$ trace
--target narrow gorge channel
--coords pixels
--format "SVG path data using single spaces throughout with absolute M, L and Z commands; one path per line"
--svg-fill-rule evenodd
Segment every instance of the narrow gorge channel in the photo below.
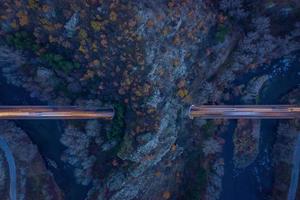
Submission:
M 63 132 L 63 120 L 14 120 L 17 126 L 18 126 L 27 133 L 32 142 L 37 145 L 39 150 L 46 164 L 48 169 L 52 172 L 58 185 L 62 188 L 66 195 L 66 199 L 83 199 L 88 191 L 88 187 L 77 184 L 74 176 L 72 167 L 63 162 L 61 158 L 62 153 L 65 148 L 60 142 L 60 138 Z M 11 85 L 6 83 L 5 78 L 0 75 L 0 89 L 2 93 L 0 97 L 0 103 L 6 105 L 46 105 L 46 103 L 39 100 L 35 98 L 30 97 L 29 93 L 25 89 Z M 53 162 L 52 166 L 50 162 Z
M 276 137 L 277 128 L 279 120 L 261 120 L 261 124 L 259 148 L 259 152 L 254 162 L 242 169 L 235 169 L 234 166 L 233 153 L 234 145 L 232 140 L 236 124 L 234 120 L 229 124 L 228 130 L 224 134 L 225 143 L 223 153 L 225 165 L 224 166 L 223 189 L 222 200 L 245 199 L 245 200 L 262 199 L 267 199 L 271 197 L 274 177 L 272 158 L 273 145 L 275 141 Z M 244 77 L 240 77 L 239 79 L 244 81 L 239 84 L 246 84 L 254 77 L 258 77 L 264 75 L 270 75 L 270 80 L 266 82 L 259 94 L 258 104 L 281 104 L 280 99 L 286 94 L 300 84 L 300 73 L 299 52 L 289 57 L 283 58 L 276 60 L 271 64 L 262 68 L 258 71 L 245 74 Z M 242 104 L 239 98 L 232 100 L 231 104 Z

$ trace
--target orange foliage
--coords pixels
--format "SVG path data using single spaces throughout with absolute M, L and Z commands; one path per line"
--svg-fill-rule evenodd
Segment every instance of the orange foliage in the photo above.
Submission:
M 166 199 L 170 199 L 171 195 L 172 194 L 168 191 L 165 191 L 163 194 L 163 198 Z
M 159 171 L 155 172 L 155 176 L 158 177 L 162 176 L 161 175 L 161 173 L 162 172 Z
M 149 19 L 146 23 L 147 28 L 151 28 L 155 25 L 154 24 L 153 20 Z
M 27 25 L 29 22 L 28 16 L 27 16 L 26 12 L 22 11 L 19 11 L 17 14 L 17 16 L 19 20 L 20 25 L 23 26 Z

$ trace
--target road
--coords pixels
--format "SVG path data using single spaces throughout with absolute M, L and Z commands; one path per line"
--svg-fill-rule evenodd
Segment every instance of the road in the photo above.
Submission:
M 16 200 L 16 167 L 14 158 L 12 153 L 7 143 L 4 139 L 0 137 L 0 147 L 4 152 L 6 159 L 8 163 L 10 179 L 10 193 L 9 191 L 10 200 Z
M 250 119 L 291 119 L 300 118 L 300 106 L 290 105 L 206 105 L 196 106 L 192 105 L 190 108 L 189 113 L 190 118 L 201 117 L 199 118 L 210 119 L 222 118 L 231 119 L 237 119 L 241 118 Z
M 293 164 L 292 168 L 291 179 L 288 194 L 288 200 L 294 200 L 296 199 L 296 195 L 298 184 L 299 175 L 300 159 L 300 134 L 297 139 L 293 156 Z
M 98 119 L 111 120 L 114 115 L 114 109 L 86 109 L 81 107 L 71 106 L 60 106 L 62 107 L 56 106 L 0 106 L 0 119 Z

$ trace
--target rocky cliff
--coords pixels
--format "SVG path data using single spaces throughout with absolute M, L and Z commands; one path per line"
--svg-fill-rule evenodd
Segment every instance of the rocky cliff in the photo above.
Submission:
M 58 200 L 63 199 L 63 195 L 56 183 L 51 173 L 46 169 L 44 161 L 38 151 L 37 147 L 33 144 L 25 133 L 12 122 L 5 121 L 1 121 L 0 126 L 0 134 L 1 138 L 7 142 L 9 147 L 12 152 L 14 159 L 16 167 L 16 183 L 17 199 L 41 199 Z M 1 186 L 0 195 L 2 199 L 9 199 L 8 192 L 10 191 L 9 184 L 11 180 L 10 179 L 8 167 L 6 159 L 2 155 L 1 151 Z

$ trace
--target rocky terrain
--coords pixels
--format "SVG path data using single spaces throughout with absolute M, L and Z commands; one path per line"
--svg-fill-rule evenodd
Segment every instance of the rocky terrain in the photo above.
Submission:
M 51 173 L 46 169 L 45 164 L 43 159 L 39 153 L 37 147 L 33 144 L 25 133 L 12 122 L 2 121 L 0 124 L 1 139 L 5 140 L 8 144 L 11 151 L 13 155 L 16 167 L 16 176 L 17 178 L 16 183 L 17 199 L 43 199 L 56 200 L 63 199 L 63 194 L 58 187 Z M 0 194 L 2 199 L 10 199 L 9 196 L 10 187 L 8 183 L 13 180 L 10 180 L 8 165 L 7 161 L 1 153 L 1 187 Z
M 233 96 L 225 92 L 235 87 L 234 80 L 252 70 L 256 70 L 275 59 L 300 49 L 299 41 L 300 31 L 298 1 L 262 1 L 232 0 L 210 1 L 185 0 L 131 1 L 117 0 L 109 1 L 95 0 L 77 1 L 19 0 L 3 1 L 0 11 L 0 55 L 1 73 L 5 82 L 26 89 L 31 96 L 50 104 L 62 105 L 113 106 L 116 111 L 116 116 L 110 124 L 96 121 L 65 121 L 60 141 L 66 148 L 60 158 L 73 168 L 77 183 L 90 187 L 85 199 L 185 199 L 188 195 L 192 199 L 219 199 L 222 190 L 223 162 L 221 155 L 223 142 L 219 134 L 223 131 L 225 121 L 214 121 L 190 120 L 187 116 L 187 111 L 190 104 L 219 104 Z M 246 166 L 255 158 L 258 138 L 258 123 L 240 123 L 236 132 L 246 141 L 246 146 L 251 154 L 241 146 L 236 147 L 237 165 Z M 267 78 L 263 77 L 259 85 L 253 85 L 253 91 L 247 91 L 252 99 Z M 251 135 L 248 139 L 248 131 L 243 132 L 244 126 L 252 126 Z M 248 161 L 241 160 L 246 154 Z M 8 129 L 6 134 L 14 135 Z M 188 183 L 192 190 L 186 188 Z M 30 188 L 41 188 L 35 185 Z
M 256 104 L 258 101 L 259 93 L 261 90 L 263 86 L 267 81 L 269 78 L 268 74 L 263 76 L 252 79 L 248 84 L 247 87 L 244 92 L 245 96 L 243 96 L 243 102 L 245 102 L 247 104 Z
M 282 199 L 287 198 L 291 179 L 292 176 L 291 171 L 293 163 L 293 153 L 295 148 L 298 135 L 298 131 L 292 127 L 291 128 L 289 124 L 280 124 L 278 128 L 278 137 L 277 135 L 278 142 L 275 144 L 274 149 L 274 157 L 276 169 L 275 172 L 276 173 L 275 178 L 274 188 L 273 195 L 275 199 Z
M 290 189 L 292 181 L 290 180 L 298 176 L 299 178 L 299 174 L 293 174 L 293 168 L 298 166 L 295 160 L 297 156 L 297 146 L 299 146 L 298 142 L 300 130 L 299 132 L 299 120 L 290 120 L 285 122 L 281 122 L 278 127 L 278 131 L 277 138 L 276 142 L 274 146 L 274 154 L 273 152 L 274 157 L 275 173 L 275 180 L 273 194 L 274 199 L 285 199 L 287 198 L 291 199 L 291 193 Z M 299 95 L 299 88 L 296 88 L 282 98 L 282 101 L 288 102 L 291 104 L 299 104 L 300 100 Z M 298 191 L 296 194 L 296 200 L 299 196 L 299 186 L 300 185 L 296 184 L 296 190 Z

